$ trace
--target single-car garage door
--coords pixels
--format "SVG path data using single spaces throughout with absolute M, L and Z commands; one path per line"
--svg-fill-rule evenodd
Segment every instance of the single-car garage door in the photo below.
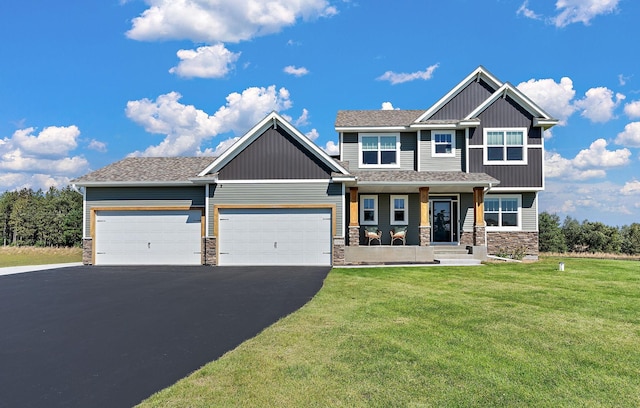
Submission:
M 201 264 L 201 210 L 156 210 L 148 211 L 134 210 L 132 211 L 96 211 L 95 218 L 95 265 L 197 265 Z
M 219 265 L 319 265 L 326 266 L 331 265 L 332 213 L 330 208 L 288 208 L 286 209 L 220 209 L 218 230 L 219 240 Z

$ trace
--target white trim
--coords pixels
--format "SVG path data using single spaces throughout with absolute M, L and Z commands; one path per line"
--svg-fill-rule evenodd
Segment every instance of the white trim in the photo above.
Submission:
M 492 127 L 492 128 L 483 128 L 483 165 L 487 166 L 498 165 L 521 165 L 523 166 L 528 164 L 528 129 L 524 127 Z M 504 132 L 503 151 L 504 155 L 503 160 L 497 161 L 492 161 L 488 160 L 488 154 L 487 133 L 490 132 Z M 522 160 L 507 160 L 507 149 L 508 147 L 506 133 L 511 131 L 522 132 L 523 134 L 522 154 L 523 156 Z
M 303 183 L 329 183 L 333 180 L 329 179 L 266 179 L 262 180 L 258 179 L 259 180 L 218 180 L 216 184 L 273 184 Z
M 456 157 L 456 130 L 431 130 L 430 134 L 431 140 L 431 158 L 444 157 Z M 434 137 L 439 134 L 444 135 L 451 135 L 451 152 L 447 153 L 437 153 L 436 150 L 437 143 Z
M 378 195 L 362 194 L 359 199 L 359 221 L 360 225 L 377 225 L 379 217 L 378 216 Z M 374 221 L 364 221 L 364 205 L 363 201 L 366 199 L 374 199 Z
M 359 168 L 371 168 L 369 169 L 378 168 L 382 169 L 389 168 L 400 168 L 400 155 L 401 149 L 400 142 L 400 133 L 358 133 L 358 164 Z M 380 139 L 383 137 L 395 137 L 396 141 L 395 146 L 396 159 L 396 163 L 392 164 L 364 164 L 363 161 L 362 138 L 364 137 L 376 137 L 378 140 L 378 146 L 377 150 L 378 154 L 378 163 L 380 163 L 381 159 Z
M 544 190 L 540 187 L 494 187 L 490 190 L 493 192 L 508 193 L 529 192 L 538 192 Z
M 343 158 L 343 132 L 339 132 L 339 159 L 342 163 L 344 161 Z
M 362 132 L 366 133 L 367 132 L 379 133 L 392 132 L 397 132 L 408 131 L 410 128 L 407 126 L 380 126 L 364 127 L 361 126 L 357 127 L 336 127 L 335 130 L 339 132 L 359 133 Z
M 408 225 L 409 223 L 408 217 L 409 213 L 409 202 L 408 195 L 404 195 L 392 194 L 390 197 L 390 225 Z M 395 214 L 394 201 L 396 199 L 400 199 L 404 200 L 404 221 L 394 221 L 394 212 Z
M 83 224 L 82 231 L 83 239 L 88 238 L 87 233 L 86 227 L 87 223 L 86 215 L 87 213 L 87 201 L 86 194 L 87 192 L 86 187 L 83 191 Z
M 516 103 L 525 109 L 535 117 L 541 118 L 547 127 L 551 127 L 558 122 L 552 118 L 543 110 L 519 90 L 509 83 L 505 83 L 488 98 L 467 115 L 463 120 L 469 120 L 475 118 L 497 100 L 508 95 L 514 99 Z
M 471 149 L 481 149 L 485 147 L 483 145 L 479 145 L 473 144 L 475 145 L 468 145 L 468 148 Z
M 210 184 L 206 184 L 205 187 L 205 236 L 210 238 L 211 234 L 211 233 L 208 220 L 209 220 L 210 203 Z
M 484 198 L 485 202 L 485 217 L 488 212 L 486 208 L 486 199 L 499 199 L 500 201 L 498 215 L 498 222 L 501 223 L 502 208 L 502 199 L 517 199 L 517 226 L 506 226 L 508 227 L 500 226 L 486 226 L 486 231 L 522 231 L 522 194 L 485 194 Z
M 422 171 L 421 170 L 421 157 L 422 153 L 421 142 L 422 130 L 418 128 L 417 135 L 417 141 L 416 145 L 417 151 L 417 165 L 416 167 L 418 172 Z
M 192 186 L 197 185 L 190 181 L 107 181 L 105 182 L 76 182 L 73 184 L 82 187 L 131 187 L 154 186 Z
M 542 145 L 536 144 L 528 144 L 528 148 L 542 148 Z
M 541 154 L 542 166 L 541 164 L 542 180 L 542 189 L 544 190 L 546 187 L 546 180 L 545 173 L 546 175 L 545 154 L 546 152 L 545 147 L 544 130 L 542 130 L 541 141 L 542 150 Z
M 346 198 L 346 187 L 344 183 L 343 183 L 341 187 L 342 195 L 342 199 L 341 197 L 342 202 L 341 221 L 340 230 L 336 232 L 338 237 L 345 238 L 345 234 L 346 226 L 345 224 L 346 220 L 346 205 L 347 207 Z
M 469 164 L 470 164 L 469 159 L 469 152 L 470 144 L 469 146 L 470 139 L 469 132 L 469 128 L 465 128 L 465 167 L 466 173 L 470 173 Z

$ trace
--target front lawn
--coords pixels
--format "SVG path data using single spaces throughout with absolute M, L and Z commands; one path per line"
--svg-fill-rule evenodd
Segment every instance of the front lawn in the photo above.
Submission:
M 306 306 L 185 379 L 153 396 L 143 406 L 173 407 L 422 407 L 505 406 L 564 407 L 587 406 L 640 406 L 640 262 L 549 258 L 534 264 L 491 264 L 480 267 L 438 267 L 333 269 L 319 294 Z M 565 272 L 558 272 L 558 261 L 565 262 Z
M 77 247 L 73 248 L 26 247 L 20 247 L 0 246 L 0 267 L 52 264 L 78 262 L 82 262 L 82 249 Z

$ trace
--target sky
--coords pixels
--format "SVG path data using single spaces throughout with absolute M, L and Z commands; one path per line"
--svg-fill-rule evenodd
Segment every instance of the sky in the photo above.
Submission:
M 2 0 L 0 16 L 0 191 L 28 188 L 64 187 L 70 180 L 128 156 L 186 156 L 219 154 L 271 111 L 277 111 L 329 153 L 337 153 L 338 136 L 333 127 L 338 109 L 427 109 L 481 64 L 503 82 L 515 85 L 560 122 L 545 134 L 546 191 L 540 194 L 540 211 L 621 226 L 640 221 L 640 57 L 638 53 L 640 2 L 633 0 L 395 0 L 102 0 Z

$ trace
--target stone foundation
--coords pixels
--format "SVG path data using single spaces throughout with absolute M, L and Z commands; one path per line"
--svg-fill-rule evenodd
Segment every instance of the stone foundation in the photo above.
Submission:
M 216 237 L 203 237 L 202 242 L 202 256 L 201 261 L 203 265 L 217 265 L 217 241 Z
M 348 229 L 349 230 L 348 243 L 349 246 L 359 246 L 360 244 L 360 226 L 349 226 Z
M 345 237 L 333 237 L 333 260 L 332 265 L 345 265 Z
M 431 226 L 419 226 L 419 238 L 420 246 L 430 246 L 431 242 Z
M 488 248 L 488 253 L 492 255 L 501 254 L 509 254 L 511 255 L 515 253 L 522 254 L 524 258 L 532 259 L 531 258 L 537 259 L 539 252 L 539 237 L 538 232 L 526 232 L 522 231 L 504 232 L 493 232 L 487 232 Z
M 90 238 L 87 238 L 83 239 L 83 244 L 82 249 L 83 247 L 82 258 L 82 263 L 85 265 L 91 265 L 92 263 L 93 252 L 92 243 L 92 239 Z

